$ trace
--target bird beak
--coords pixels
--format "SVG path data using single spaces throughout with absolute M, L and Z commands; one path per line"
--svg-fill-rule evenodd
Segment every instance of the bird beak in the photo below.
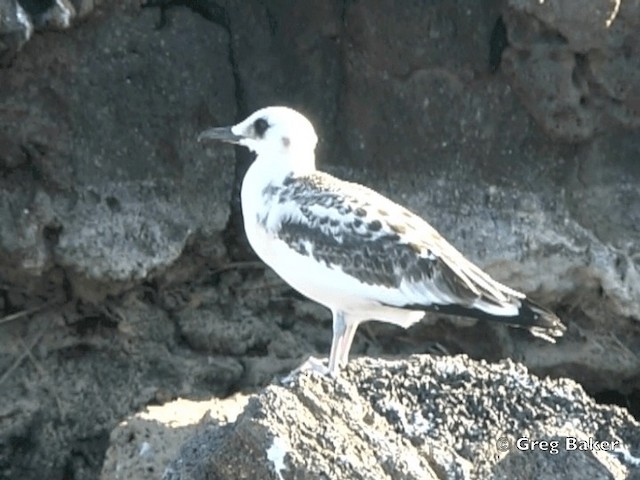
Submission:
M 201 142 L 209 140 L 213 140 L 236 144 L 240 142 L 244 137 L 233 133 L 232 128 L 234 127 L 220 127 L 216 128 L 212 128 L 204 131 L 199 134 L 197 140 Z

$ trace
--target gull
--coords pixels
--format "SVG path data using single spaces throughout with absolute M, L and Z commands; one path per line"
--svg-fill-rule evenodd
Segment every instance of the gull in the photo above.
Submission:
M 257 255 L 296 291 L 330 309 L 333 316 L 333 335 L 328 365 L 321 370 L 335 377 L 348 360 L 349 352 L 358 325 L 369 320 L 384 321 L 407 328 L 420 320 L 429 311 L 497 321 L 528 329 L 535 335 L 550 341 L 563 334 L 565 327 L 554 313 L 535 303 L 522 293 L 501 284 L 468 260 L 421 217 L 371 189 L 356 183 L 344 181 L 316 169 L 315 150 L 318 138 L 310 121 L 298 111 L 282 106 L 274 106 L 260 109 L 236 125 L 205 130 L 198 137 L 198 141 L 215 140 L 244 146 L 255 152 L 256 157 L 243 178 L 241 192 L 241 204 L 246 235 Z

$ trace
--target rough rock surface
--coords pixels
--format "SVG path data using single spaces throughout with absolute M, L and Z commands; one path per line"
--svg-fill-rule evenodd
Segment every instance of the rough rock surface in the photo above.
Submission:
M 521 89 L 509 66 L 500 65 L 495 73 L 489 73 L 490 40 L 498 18 L 504 18 L 506 41 L 502 57 L 507 58 L 518 48 L 543 48 L 553 58 L 545 36 L 517 38 L 522 29 L 515 19 L 532 27 L 550 7 L 547 2 L 511 2 L 502 10 L 499 4 L 474 2 L 422 4 L 414 3 L 395 13 L 389 1 L 350 4 L 344 11 L 345 24 L 341 37 L 344 88 L 336 123 L 341 129 L 342 141 L 338 150 L 321 159 L 321 165 L 346 177 L 372 186 L 423 215 L 460 249 L 498 278 L 548 304 L 558 306 L 558 312 L 571 326 L 561 349 L 550 351 L 516 341 L 512 347 L 497 346 L 506 355 L 517 354 L 533 368 L 549 368 L 571 376 L 590 388 L 614 388 L 611 378 L 625 378 L 637 389 L 640 344 L 638 316 L 640 309 L 640 188 L 640 169 L 636 160 L 640 147 L 640 138 L 634 124 L 598 122 L 601 115 L 615 115 L 606 102 L 591 113 L 600 130 L 581 142 L 551 142 L 531 107 L 546 99 L 548 108 L 560 109 L 567 96 L 564 90 L 548 83 L 547 73 L 555 68 L 551 61 L 533 68 L 541 77 L 523 79 Z M 624 38 L 634 52 L 640 52 L 636 26 L 640 19 L 640 7 L 625 2 L 611 27 L 617 37 Z M 572 24 L 571 12 L 588 12 L 605 2 L 563 2 L 563 29 L 580 32 L 582 15 Z M 620 62 L 619 52 L 610 45 L 612 33 L 603 32 L 599 46 L 601 56 Z M 630 95 L 611 108 L 635 108 L 636 96 Z M 633 60 L 624 64 L 632 77 L 638 73 Z M 478 352 L 478 347 L 467 343 L 457 351 Z M 627 79 L 624 69 L 619 74 L 621 83 Z
M 0 76 L 0 168 L 2 172 L 0 196 L 0 264 L 23 275 L 43 276 L 56 265 L 64 268 L 78 295 L 90 298 L 100 294 L 85 281 L 109 286 L 147 279 L 151 273 L 173 263 L 197 232 L 210 239 L 223 230 L 229 215 L 228 202 L 233 168 L 232 151 L 220 150 L 207 157 L 194 140 L 199 128 L 220 118 L 234 117 L 235 99 L 220 92 L 233 92 L 231 67 L 225 64 L 227 37 L 225 30 L 185 10 L 174 10 L 166 26 L 158 29 L 159 11 L 118 6 L 93 17 L 82 27 L 60 38 L 46 32 L 29 43 L 29 51 L 17 58 L 8 75 Z M 193 55 L 183 55 L 188 48 Z
M 401 361 L 358 359 L 336 380 L 309 373 L 296 373 L 278 385 L 273 385 L 252 396 L 244 412 L 234 421 L 204 417 L 197 432 L 185 442 L 179 455 L 164 471 L 165 480 L 230 479 L 310 479 L 333 478 L 371 479 L 451 479 L 484 478 L 506 479 L 607 478 L 621 479 L 640 478 L 640 425 L 621 408 L 596 405 L 575 382 L 567 379 L 555 380 L 541 379 L 529 374 L 525 368 L 510 361 L 493 364 L 472 361 L 466 356 L 446 357 L 415 356 Z M 103 470 L 103 480 L 125 479 L 132 470 Z M 573 445 L 583 447 L 589 440 L 609 442 L 605 450 L 572 449 Z M 129 450 L 140 449 L 144 439 L 137 436 Z M 532 444 L 534 440 L 551 442 L 545 446 Z M 145 461 L 143 454 L 130 467 Z
M 614 128 L 640 127 L 640 60 L 636 54 L 637 46 L 640 42 L 640 8 L 636 2 L 593 0 L 586 5 L 580 2 L 540 2 L 536 0 L 509 0 L 505 13 L 510 47 L 504 54 L 504 66 L 513 83 L 514 88 L 531 113 L 545 130 L 562 140 L 591 139 L 595 134 Z
M 17 54 L 21 49 L 31 38 L 34 31 L 59 30 L 70 28 L 76 21 L 85 17 L 102 1 L 100 0 L 0 0 L 0 67 L 11 65 Z
M 212 419 L 220 423 L 233 422 L 246 406 L 249 397 L 239 394 L 225 399 L 214 398 L 206 401 L 192 401 L 180 398 L 162 405 L 148 407 L 142 412 L 128 418 L 114 429 L 110 437 L 110 447 L 106 454 L 101 474 L 101 479 L 122 480 L 155 480 L 161 477 L 166 470 L 167 465 L 177 457 L 183 444 L 189 439 L 198 433 L 201 422 L 205 419 Z
M 14 0 L 2 0 L 0 3 L 0 67 L 8 65 L 15 57 L 17 53 L 30 38 L 33 32 L 33 23 L 25 11 L 19 3 Z
M 288 371 L 310 353 L 327 355 L 330 339 L 329 313 L 298 297 L 263 267 L 238 261 L 246 255 L 237 200 L 239 182 L 251 156 L 226 146 L 204 150 L 193 141 L 203 127 L 227 124 L 261 106 L 280 102 L 303 110 L 315 123 L 321 138 L 318 152 L 320 167 L 378 189 L 429 219 L 453 244 L 500 279 L 556 309 L 570 328 L 556 346 L 532 339 L 525 332 L 463 320 L 427 321 L 409 330 L 369 323 L 360 329 L 352 352 L 371 356 L 446 351 L 494 361 L 509 356 L 540 375 L 571 376 L 599 398 L 611 398 L 640 415 L 640 188 L 638 88 L 640 4 L 629 1 L 589 0 L 564 1 L 511 0 L 416 2 L 272 2 L 154 1 L 45 0 L 0 0 L 0 387 L 4 394 L 0 415 L 0 478 L 89 478 L 100 471 L 109 433 L 118 422 L 147 403 L 231 392 L 267 384 L 275 373 Z

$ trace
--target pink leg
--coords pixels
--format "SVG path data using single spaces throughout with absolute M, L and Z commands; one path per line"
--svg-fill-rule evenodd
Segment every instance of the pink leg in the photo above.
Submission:
M 347 324 L 344 312 L 336 311 L 333 318 L 333 336 L 331 350 L 329 360 L 329 372 L 331 376 L 337 376 L 339 369 L 347 364 L 350 348 L 354 338 L 355 333 L 357 329 L 358 323 L 351 324 Z
M 338 358 L 338 362 L 340 367 L 344 367 L 347 365 L 349 357 L 350 349 L 353 342 L 358 325 L 358 323 L 347 325 L 343 341 L 343 346 L 340 357 Z

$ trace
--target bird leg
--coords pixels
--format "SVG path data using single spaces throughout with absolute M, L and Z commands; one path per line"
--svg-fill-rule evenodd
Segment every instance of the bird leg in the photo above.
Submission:
M 333 317 L 333 336 L 331 350 L 329 360 L 329 375 L 336 377 L 340 368 L 347 365 L 350 348 L 354 338 L 358 323 L 347 323 L 345 313 L 341 311 L 335 311 Z
M 310 371 L 335 378 L 338 374 L 340 368 L 347 365 L 350 348 L 354 338 L 355 333 L 360 322 L 350 323 L 347 322 L 345 313 L 341 311 L 335 311 L 333 317 L 333 336 L 328 368 L 324 364 L 322 360 L 310 356 L 303 364 L 282 380 L 284 384 L 290 382 L 298 372 Z
M 353 342 L 354 338 L 358 325 L 358 323 L 353 324 L 349 324 L 346 326 L 342 344 L 342 349 L 338 359 L 338 363 L 339 367 L 346 367 L 349 357 L 350 349 Z

